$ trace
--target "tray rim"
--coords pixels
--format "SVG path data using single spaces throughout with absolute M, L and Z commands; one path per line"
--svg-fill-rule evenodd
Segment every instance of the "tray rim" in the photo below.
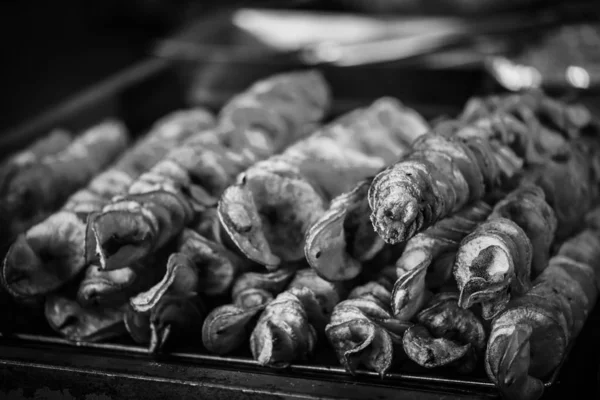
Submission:
M 4 334 L 0 333 L 0 344 L 5 341 L 15 340 L 22 343 L 53 345 L 59 347 L 77 348 L 95 351 L 99 350 L 119 355 L 144 356 L 151 359 L 155 358 L 144 346 L 96 342 L 77 342 L 56 336 L 21 333 Z M 492 390 L 497 391 L 496 386 L 488 379 L 470 379 L 446 378 L 439 376 L 424 375 L 396 372 L 386 373 L 383 380 L 391 384 L 401 382 L 419 384 L 427 383 L 437 385 L 447 385 L 465 389 Z M 260 366 L 257 361 L 250 358 L 237 356 L 222 356 L 184 351 L 174 351 L 163 354 L 172 361 L 199 362 L 206 362 L 220 364 L 227 364 L 232 367 L 238 366 L 251 367 L 257 372 L 268 371 L 267 367 Z M 293 364 L 284 370 L 292 374 L 296 371 L 304 373 L 335 374 L 334 376 L 342 375 L 346 377 L 353 377 L 341 365 L 329 366 L 302 364 Z M 569 357 L 572 348 L 576 342 L 576 340 L 569 344 L 567 351 L 559 364 L 552 373 L 543 383 L 545 391 L 560 383 L 558 378 L 563 365 Z M 355 376 L 373 378 L 381 377 L 375 372 L 360 368 L 356 371 Z M 429 389 L 435 390 L 435 386 Z M 4 359 L 0 355 L 0 360 Z

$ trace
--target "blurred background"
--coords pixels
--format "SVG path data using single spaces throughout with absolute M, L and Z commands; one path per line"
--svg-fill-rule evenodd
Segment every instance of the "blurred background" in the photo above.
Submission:
M 281 9 L 300 8 L 313 10 L 342 11 L 375 15 L 383 20 L 393 17 L 432 15 L 464 17 L 462 21 L 476 21 L 481 17 L 500 16 L 506 13 L 525 15 L 535 9 L 568 7 L 571 12 L 561 14 L 590 18 L 597 15 L 595 1 L 521 0 L 312 0 L 273 1 L 195 0 L 112 0 L 98 1 L 59 0 L 52 2 L 14 1 L 4 2 L 0 7 L 0 26 L 4 34 L 2 72 L 0 76 L 0 86 L 3 90 L 0 118 L 0 131 L 28 120 L 59 101 L 147 56 L 155 46 L 156 40 L 176 36 L 183 27 L 195 24 L 204 25 L 218 8 L 263 6 Z M 496 40 L 472 44 L 438 58 L 429 58 L 430 66 L 457 68 L 461 65 L 481 64 L 483 53 L 496 53 L 506 51 L 507 43 Z M 375 58 L 381 57 L 382 47 L 391 59 L 411 58 L 406 52 L 406 44 L 384 44 L 375 49 Z M 597 31 L 588 29 L 586 42 L 595 48 Z M 495 76 L 509 86 L 522 78 L 512 76 L 509 70 L 508 78 Z M 443 22 L 430 21 L 421 34 L 434 31 Z M 509 37 L 519 26 L 510 27 L 501 22 L 504 37 Z M 495 68 L 506 70 L 503 60 L 496 60 Z M 321 49 L 320 57 L 330 57 L 332 50 Z M 192 41 L 204 45 L 203 38 L 192 36 Z M 543 25 L 547 22 L 539 21 L 537 16 L 529 22 Z M 431 46 L 430 42 L 417 42 L 416 46 Z M 535 36 L 529 31 L 527 37 L 533 44 Z M 530 52 L 527 57 L 548 57 Z M 575 70 L 575 77 L 581 81 L 581 71 Z M 287 36 L 303 36 L 292 32 L 287 32 Z M 574 47 L 572 43 L 567 43 L 566 50 Z M 525 79 L 536 80 L 530 73 Z M 481 24 L 472 29 L 481 31 Z M 553 64 L 543 60 L 542 65 Z M 524 41 L 515 41 L 522 46 Z

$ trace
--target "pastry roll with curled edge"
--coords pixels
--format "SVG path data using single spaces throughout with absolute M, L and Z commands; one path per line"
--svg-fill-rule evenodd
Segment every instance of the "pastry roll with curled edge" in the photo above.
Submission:
M 4 176 L 0 193 L 0 205 L 3 217 L 20 229 L 24 230 L 39 222 L 56 210 L 60 208 L 71 194 L 86 184 L 90 179 L 101 171 L 123 152 L 128 144 L 129 140 L 128 134 L 124 125 L 116 120 L 107 120 L 88 129 L 69 143 L 60 151 L 48 153 L 34 161 L 25 162 L 23 166 L 8 176 Z M 59 143 L 65 140 L 58 138 Z M 51 142 L 50 147 L 55 146 Z
M 131 337 L 140 344 L 147 345 L 150 353 L 155 353 L 164 349 L 170 343 L 185 342 L 200 335 L 202 324 L 206 315 L 205 307 L 197 292 L 201 279 L 201 272 L 192 261 L 181 253 L 172 254 L 168 249 L 163 249 L 158 253 L 168 255 L 168 261 L 164 258 L 159 262 L 163 265 L 176 265 L 170 268 L 172 272 L 163 279 L 166 283 L 162 282 L 130 299 L 124 318 L 125 325 Z M 211 249 L 204 246 L 208 243 L 199 243 L 195 248 L 199 253 L 199 257 L 211 257 Z M 194 245 L 188 240 L 188 245 Z
M 286 367 L 292 362 L 306 360 L 313 356 L 317 340 L 324 335 L 324 330 L 334 307 L 343 297 L 343 288 L 339 285 L 323 280 L 311 269 L 303 269 L 298 271 L 287 289 L 281 293 L 265 307 L 250 337 L 250 348 L 254 359 L 263 366 L 276 367 Z
M 256 164 L 239 176 L 235 185 L 228 188 L 219 201 L 219 216 L 231 239 L 248 258 L 271 269 L 275 269 L 282 261 L 291 262 L 304 258 L 305 237 L 309 229 L 325 212 L 331 201 L 337 196 L 352 189 L 358 182 L 372 175 L 404 153 L 410 142 L 424 130 L 427 125 L 419 115 L 391 98 L 381 98 L 367 108 L 355 110 L 339 118 L 307 138 L 293 145 L 282 154 Z M 346 197 L 338 199 L 336 206 L 343 206 L 333 210 L 337 218 L 343 218 L 347 201 L 353 203 L 355 192 Z M 342 253 L 334 257 L 343 257 Z
M 325 213 L 311 226 L 306 235 L 304 250 L 306 258 L 311 266 L 325 279 L 332 281 L 350 280 L 356 277 L 361 271 L 363 262 L 371 260 L 385 245 L 382 239 L 376 234 L 368 217 L 370 211 L 367 199 L 368 189 L 374 177 L 369 177 L 356 185 L 353 189 L 334 198 Z M 404 140 L 395 152 L 383 157 L 385 162 L 392 162 L 408 150 L 410 143 L 427 132 L 430 128 L 420 115 L 407 107 L 393 117 L 397 119 L 395 125 L 400 127 Z M 386 151 L 394 148 L 389 146 Z
M 600 210 L 596 209 L 588 215 L 593 221 L 589 221 L 586 229 L 563 243 L 557 255 L 551 258 L 547 268 L 537 277 L 531 290 L 520 297 L 512 299 L 505 310 L 494 319 L 486 351 L 485 366 L 487 374 L 507 399 L 516 400 L 537 400 L 543 395 L 544 385 L 542 379 L 552 372 L 566 355 L 567 348 L 580 331 L 587 317 L 595 305 L 598 296 L 600 273 L 600 233 L 598 229 Z
M 508 113 L 517 117 L 526 124 L 527 128 L 535 138 L 539 146 L 544 147 L 548 150 L 553 149 L 560 151 L 561 142 L 564 144 L 564 139 L 572 139 L 578 137 L 581 130 L 592 123 L 592 115 L 586 107 L 580 104 L 567 104 L 545 95 L 541 90 L 531 90 L 523 93 L 491 96 L 484 98 L 472 98 L 466 105 L 459 119 L 463 121 L 470 122 L 484 118 L 497 111 Z M 560 138 L 561 133 L 566 138 Z
M 27 148 L 8 157 L 0 166 L 0 193 L 7 193 L 12 181 L 18 178 L 19 174 L 24 173 L 28 167 L 40 162 L 43 158 L 54 155 L 62 151 L 69 146 L 73 139 L 71 134 L 64 130 L 60 129 L 55 129 L 44 137 L 38 140 Z M 14 236 L 24 231 L 47 216 L 42 210 L 37 211 L 18 203 L 6 204 L 5 200 L 0 200 L 0 220 L 2 223 L 3 229 L 0 235 L 0 248 L 10 243 L 6 243 L 14 238 Z
M 81 271 L 92 259 L 86 259 L 85 238 L 87 234 L 87 220 L 109 202 L 112 197 L 125 192 L 137 177 L 161 159 L 169 149 L 177 145 L 190 136 L 214 124 L 214 118 L 206 111 L 200 108 L 172 113 L 156 122 L 149 132 L 130 149 L 124 153 L 114 165 L 97 176 L 84 188 L 72 195 L 61 209 L 30 229 L 24 234 L 19 236 L 7 252 L 2 269 L 2 282 L 12 295 L 18 297 L 30 297 L 44 295 L 58 289 Z
M 357 287 L 350 292 L 348 299 L 341 302 L 334 307 L 330 320 L 325 329 L 326 336 L 333 347 L 340 362 L 348 372 L 354 374 L 361 364 L 367 368 L 375 371 L 383 377 L 396 360 L 406 359 L 402 347 L 402 336 L 411 323 L 394 319 L 390 312 L 389 307 L 391 297 L 390 292 L 394 276 L 393 267 L 391 277 L 386 276 L 385 270 L 378 279 Z
M 418 234 L 408 241 L 403 253 L 396 263 L 398 277 L 394 285 L 391 297 L 391 307 L 394 317 L 398 319 L 408 321 L 425 305 L 429 288 L 442 286 L 452 275 L 452 269 L 455 255 L 463 238 L 472 232 L 482 222 L 488 217 L 492 210 L 488 204 L 482 201 L 477 201 L 458 212 L 438 222 L 423 232 Z
M 322 76 L 316 72 L 309 71 L 277 75 L 254 84 L 245 92 L 231 100 L 220 113 L 219 125 L 213 134 L 214 143 L 208 143 L 204 140 L 190 142 L 174 150 L 150 171 L 143 175 L 131 186 L 128 194 L 116 199 L 90 221 L 92 235 L 88 235 L 85 241 L 94 243 L 103 269 L 117 269 L 140 260 L 165 245 L 204 212 L 214 206 L 224 189 L 234 181 L 236 175 L 260 159 L 279 151 L 302 136 L 325 116 L 329 107 L 329 90 Z
M 226 294 L 231 287 L 235 278 L 242 272 L 249 269 L 250 265 L 248 261 L 231 252 L 218 242 L 211 240 L 190 229 L 185 229 L 175 243 L 177 251 L 171 254 L 166 264 L 166 270 L 160 281 L 145 291 L 137 293 L 130 301 L 136 311 L 144 312 L 154 307 L 171 285 L 177 284 L 180 275 L 179 270 L 193 268 L 197 284 L 190 292 L 212 296 L 218 296 Z
M 547 159 L 551 157 L 561 158 L 569 154 L 568 142 L 558 133 L 545 130 L 540 121 L 553 120 L 564 130 L 582 129 L 591 125 L 591 117 L 584 107 L 573 107 L 558 103 L 540 94 L 517 95 L 506 101 L 504 106 L 492 106 L 491 112 L 486 103 L 501 103 L 500 100 L 476 99 L 469 103 L 460 120 L 443 123 L 435 129 L 441 131 L 443 136 L 455 136 L 468 142 L 478 138 L 482 141 L 477 145 L 470 148 L 476 154 L 480 153 L 479 149 L 483 142 L 490 145 L 493 150 L 494 157 L 478 157 L 478 163 L 471 163 L 473 168 L 466 171 L 461 167 L 461 173 L 489 168 L 487 175 L 496 178 L 501 175 L 510 176 L 522 166 L 545 164 Z M 410 179 L 414 175 L 418 175 L 409 161 L 402 161 L 380 173 L 374 180 L 369 191 L 369 203 L 372 209 L 371 219 L 379 235 L 388 243 L 395 243 L 407 240 L 415 233 L 425 228 L 435 221 L 438 215 L 444 216 L 444 212 L 453 207 L 444 207 L 444 203 L 451 202 L 453 197 L 439 201 L 439 193 L 447 183 L 434 179 L 433 173 L 440 168 L 421 166 L 431 177 Z M 565 123 L 560 115 L 555 112 L 562 109 L 572 123 Z M 485 187 L 487 191 L 492 190 L 498 180 L 493 180 Z M 474 182 L 466 176 L 471 192 L 475 189 Z M 566 136 L 573 137 L 578 135 L 572 132 Z M 470 200 L 478 198 L 471 193 Z M 500 175 L 498 168 L 505 170 Z M 459 203 L 455 203 L 456 208 L 461 208 Z
M 566 155 L 558 160 L 547 160 L 542 164 L 528 168 L 525 172 L 524 180 L 538 185 L 544 190 L 548 204 L 553 208 L 557 220 L 556 239 L 559 243 L 571 236 L 580 228 L 585 214 L 592 207 L 594 199 L 598 196 L 598 182 L 600 182 L 600 175 L 594 169 L 600 160 L 600 148 L 597 140 L 586 140 L 582 138 L 571 142 Z
M 479 302 L 482 306 L 482 314 L 485 319 L 490 319 L 497 315 L 506 305 L 510 298 L 509 290 L 514 295 L 521 295 L 531 288 L 531 269 L 533 264 L 539 273 L 546 266 L 557 225 L 553 209 L 546 202 L 543 190 L 538 186 L 524 183 L 510 193 L 507 197 L 496 204 L 491 214 L 485 222 L 478 226 L 475 231 L 463 239 L 457 252 L 453 271 L 460 293 L 459 305 L 466 309 Z
M 283 291 L 292 279 L 297 269 L 293 266 L 286 266 L 272 272 L 247 272 L 238 277 L 232 289 L 232 295 L 233 303 L 217 307 L 210 312 L 204 322 L 202 332 L 202 340 L 205 347 L 209 352 L 221 355 L 225 355 L 233 352 L 249 342 L 250 335 L 257 317 L 273 299 L 277 295 Z
M 433 132 L 423 135 L 413 143 L 412 150 L 404 159 L 380 172 L 374 179 L 369 189 L 368 199 L 371 210 L 371 221 L 376 231 L 387 243 L 394 244 L 406 241 L 438 221 L 463 208 L 466 204 L 483 198 L 485 194 L 497 187 L 503 177 L 507 178 L 512 176 L 523 166 L 520 160 L 505 143 L 495 140 L 486 129 L 472 126 L 455 129 L 443 123 L 437 125 Z
M 533 277 L 540 273 L 546 264 L 551 244 L 555 242 L 560 243 L 566 234 L 573 231 L 582 221 L 597 194 L 598 175 L 593 171 L 593 165 L 598 157 L 598 153 L 590 155 L 582 150 L 579 138 L 570 149 L 566 159 L 558 161 L 547 159 L 543 165 L 524 170 L 523 187 L 528 187 L 533 182 L 543 189 L 538 196 L 533 196 L 534 192 L 522 191 L 531 202 L 521 202 L 518 196 L 506 200 L 499 215 L 512 219 L 523 228 L 528 240 L 513 238 L 522 245 L 528 241 L 533 253 Z M 517 293 L 522 293 L 523 283 L 532 279 L 522 263 L 515 264 L 515 272 L 510 271 L 510 264 L 505 264 L 498 258 L 484 260 L 484 254 L 499 256 L 505 252 L 487 239 L 487 235 L 479 233 L 479 237 L 471 236 L 462 243 L 455 264 L 454 275 L 461 291 L 461 306 L 468 307 L 473 303 L 482 301 L 484 318 L 491 318 L 502 309 L 508 300 L 507 290 L 510 285 Z M 484 248 L 479 248 L 483 241 L 489 244 Z M 598 146 L 596 142 L 589 142 L 590 147 Z
M 416 315 L 416 324 L 408 328 L 404 334 L 402 341 L 404 350 L 409 358 L 421 366 L 428 368 L 454 366 L 462 373 L 469 373 L 474 370 L 485 349 L 487 336 L 483 324 L 472 311 L 461 308 L 458 304 L 458 294 L 449 292 L 441 292 L 434 296 L 423 310 Z

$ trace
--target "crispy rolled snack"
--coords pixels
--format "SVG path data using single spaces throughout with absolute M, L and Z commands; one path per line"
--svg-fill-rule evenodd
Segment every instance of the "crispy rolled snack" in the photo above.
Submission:
M 369 177 L 356 185 L 351 191 L 343 193 L 332 200 L 330 206 L 317 222 L 312 225 L 306 235 L 304 250 L 305 256 L 309 263 L 323 278 L 331 281 L 348 280 L 355 278 L 362 271 L 362 262 L 370 260 L 383 248 L 385 243 L 375 232 L 368 218 L 369 210 L 367 196 L 368 190 L 373 178 Z M 404 143 L 409 144 L 428 131 L 429 127 L 422 117 L 412 110 L 404 109 L 402 113 L 394 116 L 399 119 L 395 124 L 404 130 Z M 394 152 L 383 159 L 387 162 L 392 162 L 392 157 L 398 157 L 402 155 Z
M 528 268 L 518 252 L 508 252 L 506 237 L 502 241 L 493 230 L 497 228 L 489 225 L 485 229 L 481 227 L 475 233 L 464 240 L 457 254 L 454 272 L 461 294 L 460 305 L 467 308 L 478 302 L 482 302 L 484 318 L 490 319 L 503 309 L 510 297 L 507 291 L 510 286 L 514 294 L 519 295 L 530 285 L 525 282 L 540 274 L 547 265 L 551 246 L 554 240 L 557 229 L 568 228 L 570 224 L 567 220 L 565 225 L 559 226 L 554 210 L 545 200 L 545 190 L 526 181 L 537 181 L 540 176 L 535 170 L 533 178 L 526 177 L 525 182 L 506 198 L 498 203 L 486 224 L 498 218 L 506 225 L 506 219 L 513 221 L 523 232 L 516 230 L 511 234 L 513 246 L 518 243 L 524 247 L 528 241 L 531 254 L 532 267 Z M 584 183 L 572 185 L 583 190 L 566 193 L 554 194 L 556 210 L 561 211 L 567 208 L 566 198 L 572 198 L 569 208 L 579 210 L 575 213 L 569 212 L 571 221 L 582 220 L 591 200 L 584 200 L 576 207 L 572 206 L 591 184 L 590 175 L 584 171 L 580 178 Z M 542 178 L 546 183 L 557 185 L 564 180 L 573 180 L 575 176 L 566 176 L 557 170 L 550 170 L 557 173 L 551 178 Z M 548 160 L 547 164 L 551 169 L 555 163 Z M 489 235 L 484 231 L 491 228 Z M 521 237 L 524 232 L 527 238 Z M 506 257 L 514 259 L 506 261 Z M 556 191 L 563 191 L 557 187 Z
M 70 297 L 63 294 L 51 294 L 46 298 L 45 307 L 45 312 L 46 318 L 51 328 L 62 336 L 72 341 L 79 342 L 94 342 L 108 340 L 126 334 L 125 326 L 123 322 L 124 311 L 126 303 L 116 307 L 83 307 L 75 300 Z
M 397 273 L 398 278 L 395 283 L 391 297 L 391 304 L 392 312 L 395 318 L 408 321 L 425 305 L 428 296 L 428 288 L 439 287 L 445 283 L 452 275 L 452 269 L 455 255 L 463 238 L 472 232 L 476 226 L 487 218 L 493 209 L 483 201 L 478 201 L 451 216 L 440 221 L 428 229 L 409 240 L 401 256 L 396 263 Z
M 468 203 L 480 199 L 499 184 L 501 177 L 510 177 L 522 166 L 504 143 L 487 141 L 485 130 L 470 127 L 454 132 L 450 138 L 445 126 L 437 125 L 438 132 L 432 132 L 422 136 L 414 143 L 411 153 L 401 161 L 380 172 L 374 179 L 368 193 L 372 224 L 379 235 L 390 244 L 404 242 L 436 222 L 463 208 Z
M 484 100 L 474 99 L 468 103 L 463 114 L 460 119 L 465 122 L 489 129 L 501 135 L 513 136 L 516 141 L 512 147 L 522 156 L 527 164 L 543 163 L 546 158 L 562 157 L 568 147 L 569 134 L 561 132 L 561 128 L 555 129 L 554 124 L 547 125 L 548 119 L 546 113 L 539 109 L 537 105 L 527 101 L 532 98 L 527 94 L 516 96 L 507 96 L 505 101 L 500 101 L 497 105 L 490 102 L 493 97 Z M 517 136 L 513 132 L 518 132 Z M 548 98 L 549 102 L 553 100 Z
M 236 175 L 260 159 L 279 151 L 306 133 L 307 129 L 320 121 L 328 110 L 329 102 L 328 88 L 321 75 L 315 72 L 300 72 L 279 75 L 260 81 L 226 105 L 220 115 L 220 124 L 213 134 L 213 143 L 200 142 L 188 143 L 172 152 L 149 172 L 143 175 L 129 190 L 129 194 L 105 207 L 102 212 L 91 220 L 90 225 L 103 269 L 116 269 L 140 260 L 163 246 L 193 222 L 197 216 L 216 204 L 218 198 L 226 187 L 233 183 Z M 122 207 L 123 202 L 132 202 L 138 205 L 131 207 Z
M 600 274 L 600 234 L 596 227 L 592 226 L 562 244 L 557 256 L 550 259 L 549 265 L 535 281 L 532 289 L 523 296 L 512 300 L 506 308 L 493 322 L 486 353 L 485 365 L 487 374 L 507 398 L 522 400 L 531 400 L 540 398 L 544 387 L 542 379 L 556 368 L 565 355 L 568 345 L 579 333 L 587 316 L 595 305 L 598 295 L 597 279 Z
M 501 174 L 509 178 L 519 167 L 519 157 L 523 166 L 545 164 L 549 158 L 561 158 L 569 153 L 568 142 L 558 133 L 544 128 L 540 121 L 547 119 L 553 120 L 560 125 L 562 129 L 570 131 L 568 137 L 577 136 L 571 128 L 582 129 L 590 124 L 589 112 L 582 109 L 572 112 L 581 118 L 578 123 L 573 125 L 566 124 L 563 117 L 559 117 L 561 121 L 555 120 L 557 105 L 553 100 L 540 95 L 533 96 L 525 95 L 516 104 L 514 100 L 507 101 L 506 105 L 498 106 L 490 111 L 484 101 L 475 101 L 469 104 L 461 120 L 451 123 L 444 123 L 435 128 L 444 136 L 453 135 L 468 141 L 479 137 L 491 145 L 495 158 L 495 162 L 485 164 L 491 157 L 478 157 L 479 162 L 471 165 L 478 165 L 481 170 L 488 167 L 488 173 L 498 168 L 505 171 Z M 435 179 L 434 173 L 441 168 L 429 166 L 425 162 L 418 163 L 428 176 L 419 176 L 415 166 L 408 160 L 398 163 L 379 174 L 375 179 L 370 190 L 369 200 L 372 211 L 371 219 L 378 233 L 389 243 L 394 243 L 407 240 L 415 233 L 427 227 L 454 207 L 461 208 L 461 204 L 450 194 L 438 194 L 453 181 Z M 461 172 L 467 180 L 471 191 L 470 200 L 478 198 L 474 191 L 478 186 L 465 174 L 477 168 L 466 169 L 461 167 Z M 477 146 L 470 146 L 474 153 L 480 153 Z M 456 162 L 459 158 L 454 154 L 448 152 Z M 570 108 L 565 105 L 559 105 L 562 111 Z M 486 191 L 493 189 L 493 185 L 486 185 Z M 421 156 L 421 160 L 428 160 L 427 156 Z M 491 164 L 497 164 L 494 168 L 489 169 Z M 459 189 L 457 180 L 454 189 Z
M 40 217 L 46 216 L 60 207 L 72 193 L 84 186 L 90 179 L 101 171 L 123 152 L 128 144 L 129 138 L 125 126 L 120 122 L 113 120 L 107 120 L 90 128 L 84 132 L 61 151 L 47 155 L 36 162 L 30 163 L 11 179 L 4 182 L 1 204 L 4 212 L 10 216 L 24 214 L 31 216 L 29 220 L 33 222 L 39 221 Z M 17 211 L 24 206 L 27 210 Z
M 324 334 L 325 326 L 335 305 L 341 300 L 342 292 L 340 287 L 321 278 L 311 268 L 298 271 L 287 289 L 270 302 L 260 316 L 250 338 L 250 348 L 253 356 L 261 365 L 273 367 L 285 367 L 295 361 L 307 360 L 313 355 L 318 338 Z
M 284 290 L 294 276 L 296 269 L 291 265 L 268 273 L 248 272 L 240 276 L 236 281 L 232 290 L 233 303 L 217 307 L 210 312 L 204 322 L 202 332 L 202 340 L 206 349 L 212 353 L 223 355 L 231 353 L 248 342 L 257 316 L 267 305 L 276 296 Z
M 383 377 L 395 360 L 405 358 L 402 349 L 402 336 L 411 323 L 394 319 L 390 312 L 389 307 L 391 295 L 392 280 L 382 274 L 379 279 L 355 288 L 346 299 L 335 306 L 331 318 L 325 330 L 328 339 L 336 352 L 338 359 L 347 371 L 353 374 L 361 364 L 367 368 L 375 371 Z
M 201 293 L 210 296 L 222 295 L 228 292 L 237 276 L 249 267 L 248 262 L 230 251 L 217 242 L 212 241 L 189 229 L 185 229 L 180 236 L 176 244 L 178 251 L 170 255 L 166 265 L 166 270 L 160 281 L 145 291 L 137 293 L 130 301 L 134 309 L 139 312 L 145 312 L 153 308 L 172 285 L 179 286 L 177 279 L 190 279 L 190 276 L 195 276 L 193 280 L 187 281 L 190 286 L 187 292 L 197 294 Z M 180 268 L 183 272 L 190 269 L 194 272 L 180 273 Z
M 73 139 L 71 134 L 61 129 L 55 129 L 46 136 L 38 140 L 24 150 L 14 154 L 4 161 L 0 166 L 0 193 L 8 194 L 12 181 L 18 179 L 19 174 L 26 173 L 28 167 L 40 162 L 43 158 L 57 154 L 67 148 Z M 0 247 L 10 240 L 16 235 L 24 231 L 47 216 L 42 210 L 35 210 L 17 203 L 7 204 L 2 196 L 0 199 L 0 221 L 2 221 L 3 230 L 0 236 Z
M 358 182 L 372 175 L 404 153 L 410 141 L 421 133 L 418 127 L 413 131 L 404 128 L 403 122 L 408 120 L 413 125 L 421 126 L 425 124 L 415 112 L 402 106 L 398 101 L 390 98 L 382 98 L 367 108 L 353 111 L 341 117 L 308 138 L 293 145 L 282 154 L 256 164 L 238 177 L 237 183 L 226 190 L 219 202 L 219 216 L 231 239 L 247 257 L 258 263 L 274 269 L 283 261 L 292 262 L 304 258 L 305 238 L 309 228 L 323 215 L 333 198 L 352 189 Z M 321 250 L 312 248 L 309 252 L 313 261 L 318 258 L 312 254 Z M 353 199 L 340 198 L 337 205 L 344 201 Z M 329 232 L 320 232 L 327 236 Z
M 461 293 L 459 303 L 461 307 L 469 308 L 476 303 L 480 303 L 482 307 L 482 314 L 485 319 L 491 319 L 504 308 L 510 299 L 509 290 L 516 294 L 524 294 L 530 287 L 530 272 L 532 255 L 533 251 L 531 242 L 522 228 L 512 221 L 505 218 L 490 219 L 478 226 L 476 230 L 463 240 L 456 255 L 453 273 Z
M 468 102 L 459 118 L 463 121 L 470 122 L 488 117 L 492 113 L 499 111 L 519 117 L 527 126 L 530 135 L 534 135 L 538 146 L 543 149 L 561 151 L 560 147 L 564 144 L 564 140 L 560 136 L 561 132 L 568 140 L 578 137 L 582 129 L 589 125 L 592 121 L 592 115 L 586 107 L 580 104 L 567 104 L 547 96 L 543 92 L 532 90 L 524 93 L 495 96 L 490 96 L 486 98 L 473 98 Z
M 531 271 L 533 279 L 540 274 L 547 266 L 550 255 L 550 247 L 553 242 L 557 228 L 557 220 L 554 210 L 546 201 L 545 193 L 542 188 L 536 185 L 524 183 L 511 193 L 504 199 L 498 202 L 495 206 L 492 213 L 489 217 L 490 219 L 498 217 L 510 219 L 523 229 L 532 244 L 532 260 Z
M 456 255 L 453 273 L 460 291 L 459 303 L 461 307 L 468 308 L 477 303 L 482 303 L 482 311 L 484 319 L 491 319 L 505 307 L 510 298 L 509 291 L 518 296 L 530 289 L 532 261 L 535 257 L 536 266 L 541 270 L 547 260 L 556 227 L 556 219 L 550 206 L 545 202 L 543 190 L 535 185 L 522 184 L 497 204 L 486 222 L 482 223 L 475 231 L 463 239 Z
M 113 166 L 93 179 L 88 186 L 72 195 L 62 209 L 30 229 L 16 240 L 7 253 L 2 270 L 2 280 L 9 292 L 18 297 L 27 297 L 44 295 L 56 290 L 70 280 L 86 266 L 92 259 L 86 256 L 87 219 L 97 212 L 116 195 L 124 193 L 129 185 L 142 173 L 161 159 L 171 147 L 175 146 L 191 135 L 213 124 L 213 117 L 203 109 L 193 109 L 173 113 L 157 121 L 149 133 L 122 156 Z
M 350 280 L 359 275 L 362 270 L 362 263 L 372 258 L 384 247 L 385 243 L 374 231 L 368 217 L 369 210 L 366 195 L 372 179 L 368 178 L 362 181 L 352 190 L 333 199 L 327 211 L 311 226 L 306 235 L 304 250 L 306 258 L 311 266 L 323 278 L 330 281 Z
M 173 271 L 169 284 L 163 291 L 151 293 L 155 296 L 148 295 L 149 300 L 144 299 L 144 307 L 136 308 L 137 303 L 130 301 L 124 316 L 124 322 L 127 330 L 132 338 L 137 342 L 148 346 L 149 353 L 155 353 L 161 351 L 170 343 L 186 342 L 200 334 L 202 325 L 206 314 L 204 305 L 196 291 L 200 278 L 198 274 L 198 270 L 189 258 L 184 258 Z
M 408 357 L 423 367 L 432 368 L 452 365 L 456 366 L 461 373 L 467 373 L 472 372 L 485 349 L 487 335 L 481 322 L 470 310 L 466 310 L 458 306 L 458 295 L 454 293 L 442 292 L 432 298 L 426 308 L 417 314 L 416 319 L 417 323 L 405 332 L 403 338 L 403 347 Z
M 541 165 L 529 168 L 526 172 L 525 180 L 536 184 L 543 189 L 548 203 L 553 209 L 557 219 L 556 240 L 560 242 L 573 235 L 581 226 L 586 212 L 590 209 L 597 194 L 598 175 L 593 172 L 593 165 L 598 159 L 600 152 L 596 151 L 590 155 L 583 146 L 598 150 L 597 144 L 582 141 L 578 141 L 569 146 L 568 154 L 560 160 L 547 160 Z

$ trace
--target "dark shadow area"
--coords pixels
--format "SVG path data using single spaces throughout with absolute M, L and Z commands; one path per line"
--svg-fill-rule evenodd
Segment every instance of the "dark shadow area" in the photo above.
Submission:
M 161 0 L 93 0 L 89 1 L 60 0 L 52 2 L 32 1 L 15 1 L 3 2 L 0 6 L 0 33 L 3 37 L 0 85 L 3 93 L 0 105 L 0 131 L 30 119 L 65 98 L 120 70 L 145 56 L 153 41 L 169 32 L 182 21 L 190 16 L 188 12 L 190 2 L 186 0 L 165 1 Z

